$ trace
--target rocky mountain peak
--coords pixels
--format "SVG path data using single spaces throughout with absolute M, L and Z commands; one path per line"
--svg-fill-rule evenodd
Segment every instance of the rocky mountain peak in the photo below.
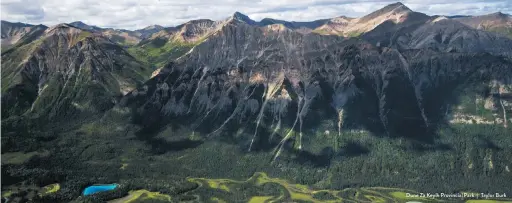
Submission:
M 177 34 L 178 39 L 183 40 L 181 41 L 192 42 L 198 40 L 208 33 L 212 31 L 215 27 L 216 23 L 214 21 L 207 19 L 199 19 L 197 20 L 193 20 L 176 27 L 178 29 Z
M 392 9 L 401 8 L 410 10 L 409 8 L 402 3 L 400 2 L 398 2 L 390 4 L 383 8 L 388 8 Z
M 317 28 L 329 22 L 330 19 L 321 19 L 313 21 L 301 21 L 303 22 L 297 21 L 288 21 L 276 19 L 268 18 L 264 18 L 259 22 L 259 26 L 266 26 L 274 24 L 281 24 L 285 26 L 290 29 L 300 32 L 304 33 L 308 33 Z
M 62 23 L 53 26 L 47 29 L 45 32 L 46 35 L 51 35 L 59 33 L 79 33 L 83 31 L 85 31 L 84 30 L 78 27 L 72 25 L 70 24 Z
M 89 25 L 81 21 L 74 21 L 76 22 L 72 22 L 68 24 L 71 25 L 75 27 L 91 31 L 100 32 L 104 30 L 105 29 L 95 26 Z
M 242 12 L 237 11 L 235 12 L 234 12 L 232 16 L 235 18 L 248 18 L 248 16 L 244 14 L 240 13 Z
M 142 38 L 146 38 L 165 29 L 163 26 L 157 25 L 151 25 L 142 29 L 136 30 L 134 31 L 138 33 L 139 33 L 140 37 Z
M 70 23 L 68 23 L 77 27 L 81 27 L 90 26 L 81 21 L 75 21 Z
M 213 23 L 214 21 L 207 19 L 198 19 L 196 20 L 192 20 L 185 23 L 177 27 L 183 26 L 192 25 L 197 25 Z
M 231 21 L 235 21 L 242 22 L 246 23 L 250 25 L 254 25 L 258 23 L 257 22 L 249 18 L 248 16 L 237 11 L 231 16 L 229 20 Z
M 99 33 L 79 28 L 69 24 L 63 23 L 48 28 L 35 39 L 16 46 L 9 52 L 2 54 L 2 80 L 5 80 L 5 98 L 2 94 L 2 101 L 14 106 L 9 112 L 3 111 L 9 115 L 37 112 L 44 112 L 52 107 L 55 111 L 66 111 L 68 104 L 56 105 L 56 103 L 72 98 L 74 103 L 72 107 L 79 111 L 86 108 L 95 111 L 99 111 L 114 103 L 113 98 L 131 90 L 144 79 L 145 68 L 120 46 Z M 26 92 L 27 98 L 18 98 L 18 91 Z M 64 85 L 68 79 L 75 84 L 80 84 L 72 87 Z M 59 89 L 64 88 L 60 94 L 54 92 L 44 90 Z M 100 101 L 84 101 L 88 98 L 101 98 Z M 54 118 L 56 114 L 48 116 Z M 49 103 L 54 104 L 49 107 Z
M 1 20 L 1 23 L 2 27 L 7 26 L 25 27 L 31 27 L 35 25 L 29 24 L 18 22 L 11 22 L 3 20 Z
M 507 14 L 500 12 L 494 12 L 496 13 L 492 13 L 485 15 L 471 17 L 474 19 L 478 19 L 490 21 L 508 21 L 512 20 L 511 16 Z
M 26 30 L 29 29 L 34 26 L 33 25 L 22 23 L 15 23 L 7 21 L 2 20 L 1 23 L 2 31 L 1 38 L 4 39 L 9 38 L 10 36 L 18 34 L 20 31 L 24 33 L 28 31 Z
M 403 4 L 399 2 L 391 4 L 390 4 L 384 7 L 365 16 L 361 18 L 360 18 L 359 22 L 365 22 L 370 21 L 376 19 L 386 19 L 392 17 L 390 16 L 399 15 L 403 15 L 407 13 L 412 12 L 413 11 Z
M 340 16 L 338 17 L 332 18 L 330 21 L 330 22 L 335 23 L 347 23 L 352 20 L 354 19 L 349 17 L 344 16 Z
M 491 14 L 476 16 L 471 16 L 452 18 L 453 19 L 473 28 L 483 30 L 492 31 L 504 36 L 509 36 L 507 37 L 512 38 L 512 16 L 501 12 L 496 12 Z
M 147 30 L 158 29 L 162 29 L 165 27 L 158 25 L 151 25 L 149 26 L 148 26 L 142 29 L 143 30 Z
M 489 15 L 501 17 L 506 17 L 510 15 L 500 12 L 496 12 Z
M 66 50 L 70 49 L 79 43 L 84 44 L 89 44 L 90 42 L 115 43 L 110 41 L 107 36 L 106 36 L 101 33 L 79 28 L 69 24 L 62 23 L 51 27 L 45 30 L 42 36 L 40 41 L 47 44 L 54 44 L 56 43 L 60 45 L 67 45 Z
M 402 3 L 401 2 L 397 2 L 397 3 L 390 4 L 372 13 L 379 13 L 396 12 L 412 12 L 412 10 Z
M 44 25 L 38 24 L 40 25 L 34 25 L 22 23 L 14 23 L 1 20 L 1 41 L 2 49 L 6 50 L 10 47 L 17 44 L 18 45 L 25 44 L 37 39 L 48 27 Z
M 398 2 L 386 6 L 363 17 L 354 19 L 343 16 L 331 19 L 328 23 L 322 26 L 315 30 L 318 33 L 327 34 L 331 34 L 347 36 L 357 36 L 364 33 L 368 32 L 374 29 L 378 26 L 387 22 L 393 24 L 400 24 L 405 22 L 422 21 L 428 19 L 428 16 L 422 13 L 415 12 L 410 9 L 403 4 Z

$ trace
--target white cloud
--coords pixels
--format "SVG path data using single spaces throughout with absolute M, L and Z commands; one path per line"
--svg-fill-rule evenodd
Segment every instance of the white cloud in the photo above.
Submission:
M 257 20 L 267 17 L 298 21 L 307 21 L 324 18 L 329 18 L 343 15 L 353 17 L 359 17 L 396 1 L 362 0 L 283 0 L 279 1 L 273 0 L 190 0 L 186 1 L 170 0 L 111 0 L 107 1 L 99 0 L 1 0 L 1 19 L 10 21 L 51 25 L 64 22 L 81 21 L 88 24 L 104 27 L 135 29 L 154 24 L 169 26 L 180 24 L 192 19 L 205 18 L 216 20 L 226 18 L 236 11 L 244 13 Z M 431 15 L 437 14 L 442 15 L 478 15 L 496 12 L 512 13 L 512 0 L 461 0 L 457 1 L 449 0 L 403 0 L 404 4 L 414 10 Z

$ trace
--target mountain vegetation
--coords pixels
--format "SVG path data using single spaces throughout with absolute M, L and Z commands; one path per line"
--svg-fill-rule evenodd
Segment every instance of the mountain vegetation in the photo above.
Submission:
M 2 21 L 2 199 L 11 202 L 166 202 L 170 201 L 225 202 L 274 202 L 370 201 L 467 201 L 467 198 L 407 199 L 404 193 L 460 193 L 464 192 L 503 193 L 512 187 L 511 158 L 512 146 L 512 40 L 502 32 L 511 28 L 510 16 L 505 14 L 454 17 L 432 16 L 413 11 L 400 3 L 394 3 L 360 18 L 339 17 L 308 22 L 291 22 L 267 18 L 257 22 L 238 12 L 220 22 L 200 18 L 174 27 L 153 26 L 133 31 L 97 27 L 78 22 L 47 27 Z M 116 190 L 85 196 L 81 193 L 86 186 L 111 183 L 120 185 Z

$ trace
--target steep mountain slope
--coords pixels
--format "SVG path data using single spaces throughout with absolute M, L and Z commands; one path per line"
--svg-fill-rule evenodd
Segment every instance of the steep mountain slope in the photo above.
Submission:
M 281 24 L 287 27 L 287 28 L 297 30 L 305 33 L 310 32 L 315 29 L 323 25 L 329 21 L 328 19 L 322 19 L 309 22 L 305 22 L 287 21 L 269 18 L 264 18 L 259 22 L 260 26 L 264 26 L 276 24 Z
M 224 146 L 236 145 L 237 154 L 248 151 L 246 155 L 252 162 L 272 164 L 274 170 L 314 177 L 314 172 L 289 172 L 297 169 L 293 160 L 302 164 L 313 163 L 317 160 L 327 160 L 325 164 L 332 167 L 328 160 L 338 160 L 340 164 L 319 182 L 310 181 L 314 184 L 347 187 L 369 185 L 404 186 L 404 180 L 440 176 L 453 178 L 433 178 L 437 181 L 409 182 L 422 190 L 441 191 L 437 182 L 444 180 L 443 188 L 458 191 L 503 190 L 506 186 L 487 185 L 475 180 L 498 182 L 511 176 L 507 169 L 512 158 L 505 155 L 511 147 L 494 147 L 498 139 L 510 144 L 506 136 L 511 130 L 506 128 L 512 114 L 511 86 L 512 78 L 512 62 L 510 58 L 483 52 L 447 52 L 426 48 L 404 50 L 375 46 L 360 39 L 312 34 L 305 35 L 282 26 L 270 25 L 266 27 L 253 26 L 241 21 L 228 21 L 187 54 L 165 66 L 159 73 L 137 89 L 124 96 L 118 106 L 114 107 L 105 118 L 103 126 L 128 129 L 121 121 L 129 121 L 137 126 L 134 138 L 146 142 L 154 154 L 172 156 L 170 144 L 174 140 L 185 137 L 191 140 L 215 140 L 216 146 L 198 147 L 198 151 L 212 149 L 221 152 Z M 199 168 L 225 168 L 209 162 L 220 162 L 230 166 L 239 164 L 226 164 L 225 158 L 212 158 L 219 153 L 208 151 L 209 156 L 189 160 Z M 325 145 L 313 153 L 312 148 L 324 139 Z M 459 123 L 470 124 L 468 131 L 459 130 Z M 267 159 L 259 160 L 253 156 L 265 153 Z M 479 141 L 472 142 L 465 139 L 473 131 L 471 138 Z M 188 149 L 181 156 L 188 156 L 193 149 Z M 241 163 L 241 167 L 252 168 L 251 164 Z M 485 135 L 494 135 L 488 142 Z
M 41 38 L 2 54 L 2 106 L 7 108 L 2 108 L 2 118 L 25 114 L 43 117 L 49 119 L 56 117 L 70 116 L 76 113 L 97 113 L 108 109 L 116 103 L 117 98 L 129 91 L 142 82 L 148 75 L 147 69 L 138 62 L 122 48 L 103 37 L 67 24 L 59 24 L 46 30 Z
M 354 18 L 340 17 L 332 19 L 326 24 L 314 30 L 315 32 L 323 34 L 332 34 L 346 36 L 357 36 L 361 34 L 372 30 L 378 26 L 384 23 L 392 23 L 398 24 L 406 22 L 411 23 L 411 22 L 427 20 L 428 16 L 424 14 L 412 11 L 407 7 L 401 3 L 394 3 L 396 4 L 391 4 L 360 18 Z
M 325 34 L 327 35 L 331 34 L 343 36 L 343 30 L 346 29 L 354 18 L 350 18 L 345 16 L 340 16 L 331 19 L 323 25 L 315 29 L 314 28 L 314 32 L 321 34 Z
M 43 25 L 33 25 L 21 23 L 13 23 L 6 21 L 1 20 L 1 40 L 2 52 L 7 51 L 10 47 L 24 44 L 29 43 L 34 40 L 38 38 L 44 31 L 47 27 Z
M 140 37 L 142 38 L 146 38 L 153 34 L 158 32 L 164 29 L 164 27 L 159 25 L 152 25 L 144 28 L 143 29 L 135 30 L 135 32 L 140 33 Z
M 279 202 L 346 200 L 405 202 L 405 192 L 508 192 L 511 187 L 512 139 L 509 125 L 512 121 L 512 40 L 483 30 L 478 30 L 452 19 L 416 13 L 397 2 L 360 19 L 341 17 L 329 20 L 326 32 L 310 32 L 287 21 L 255 21 L 238 12 L 222 21 L 196 20 L 160 30 L 126 50 L 100 32 L 90 31 L 64 24 L 49 28 L 36 40 L 13 48 L 2 54 L 2 194 L 13 191 L 12 200 L 39 202 L 105 202 L 111 200 L 150 200 L 185 202 L 225 201 L 230 202 L 269 200 Z M 86 196 L 81 193 L 86 186 L 103 183 L 118 183 L 119 187 L 112 191 Z M 60 190 L 54 193 L 37 195 L 33 188 L 58 183 Z M 149 79 L 148 69 L 158 68 Z M 446 202 L 461 201 L 454 198 Z
M 101 34 L 117 44 L 127 47 L 133 46 L 140 42 L 143 39 L 142 34 L 135 31 L 134 31 L 115 29 L 107 28 L 109 29 L 103 29 L 101 33 Z
M 175 27 L 169 27 L 151 35 L 146 39 L 143 40 L 135 46 L 128 49 L 132 55 L 136 56 L 139 60 L 144 61 L 155 66 L 154 68 L 160 68 L 166 63 L 175 59 L 181 56 L 190 50 L 194 46 L 204 40 L 205 40 L 208 35 L 215 30 L 219 22 L 203 19 L 199 20 L 193 20 Z
M 74 21 L 76 22 L 72 22 L 68 24 L 78 28 L 89 31 L 94 32 L 101 32 L 106 28 L 97 27 L 99 26 L 89 25 L 84 23 L 80 21 Z
M 80 21 L 76 21 L 68 24 L 78 28 L 94 33 L 99 33 L 101 34 L 112 41 L 117 43 L 121 45 L 133 45 L 138 43 L 141 39 L 141 34 L 133 31 L 118 29 L 107 28 L 103 28 L 96 26 L 86 24 Z
M 303 129 L 318 126 L 321 118 L 370 130 L 382 135 L 411 137 L 428 141 L 437 126 L 445 122 L 446 114 L 451 104 L 460 95 L 452 93 L 480 83 L 488 84 L 492 79 L 509 86 L 512 65 L 509 59 L 487 54 L 459 53 L 439 53 L 420 48 L 401 52 L 389 48 L 379 49 L 360 40 L 347 40 L 334 36 L 305 35 L 285 29 L 274 30 L 271 26 L 259 28 L 236 20 L 224 25 L 206 41 L 194 47 L 190 53 L 167 65 L 154 77 L 143 86 L 125 96 L 121 104 L 131 106 L 136 112 L 134 118 L 148 130 L 158 129 L 168 122 L 181 123 L 207 134 L 229 133 L 241 126 L 246 126 L 254 135 L 269 134 L 280 128 L 290 129 L 287 133 L 281 135 L 284 141 L 296 132 L 299 147 Z
M 258 27 L 272 27 L 275 29 L 280 29 L 281 25 L 285 28 L 303 33 L 308 33 L 325 22 L 327 20 L 319 20 L 311 22 L 291 22 L 266 18 L 259 22 L 254 21 L 247 16 L 239 12 L 236 12 L 228 18 L 223 20 L 215 21 L 205 19 L 193 20 L 177 26 L 165 28 L 160 31 L 148 36 L 147 38 L 142 40 L 138 45 L 130 48 L 129 51 L 143 61 L 156 65 L 156 68 L 160 68 L 166 63 L 175 59 L 181 56 L 187 52 L 193 47 L 206 39 L 223 25 L 230 22 L 239 22 Z
M 400 49 L 419 49 L 428 48 L 444 52 L 470 52 L 474 53 L 483 52 L 489 52 L 498 55 L 504 55 L 511 56 L 512 54 L 510 47 L 512 46 L 510 39 L 487 32 L 474 29 L 467 26 L 454 20 L 443 17 L 431 17 L 425 20 L 401 23 L 397 24 L 389 21 L 378 26 L 373 30 L 363 35 L 362 38 L 376 45 L 381 46 L 393 47 Z
M 135 45 L 152 34 L 156 33 L 163 29 L 163 27 L 157 25 L 149 26 L 145 28 L 133 31 L 124 29 L 102 28 L 100 27 L 88 25 L 80 21 L 76 21 L 69 24 L 74 26 L 91 32 L 100 33 L 107 38 L 121 45 L 126 46 L 131 46 Z
M 512 39 L 512 15 L 502 13 L 500 12 L 490 14 L 479 16 L 470 16 L 454 17 L 453 19 L 471 27 L 474 28 L 502 34 Z

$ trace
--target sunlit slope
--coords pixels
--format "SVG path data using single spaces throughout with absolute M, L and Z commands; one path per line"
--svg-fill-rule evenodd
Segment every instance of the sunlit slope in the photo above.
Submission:
M 199 184 L 199 188 L 188 192 L 180 197 L 175 198 L 155 192 L 151 192 L 144 190 L 131 191 L 129 196 L 122 198 L 110 201 L 111 203 L 124 202 L 130 202 L 130 203 L 151 201 L 158 202 L 183 201 L 206 202 L 247 202 L 251 203 L 270 202 L 301 202 L 324 203 L 347 202 L 406 202 L 411 201 L 427 203 L 432 202 L 452 202 L 456 201 L 461 202 L 510 202 L 512 199 L 488 200 L 468 200 L 452 198 L 434 198 L 425 196 L 421 196 L 419 192 L 405 189 L 395 188 L 376 187 L 348 188 L 341 190 L 317 190 L 305 185 L 290 183 L 283 179 L 269 177 L 265 173 L 257 172 L 252 177 L 245 181 L 241 181 L 228 179 L 188 178 L 189 181 Z M 459 193 L 464 194 L 470 195 L 470 193 Z

